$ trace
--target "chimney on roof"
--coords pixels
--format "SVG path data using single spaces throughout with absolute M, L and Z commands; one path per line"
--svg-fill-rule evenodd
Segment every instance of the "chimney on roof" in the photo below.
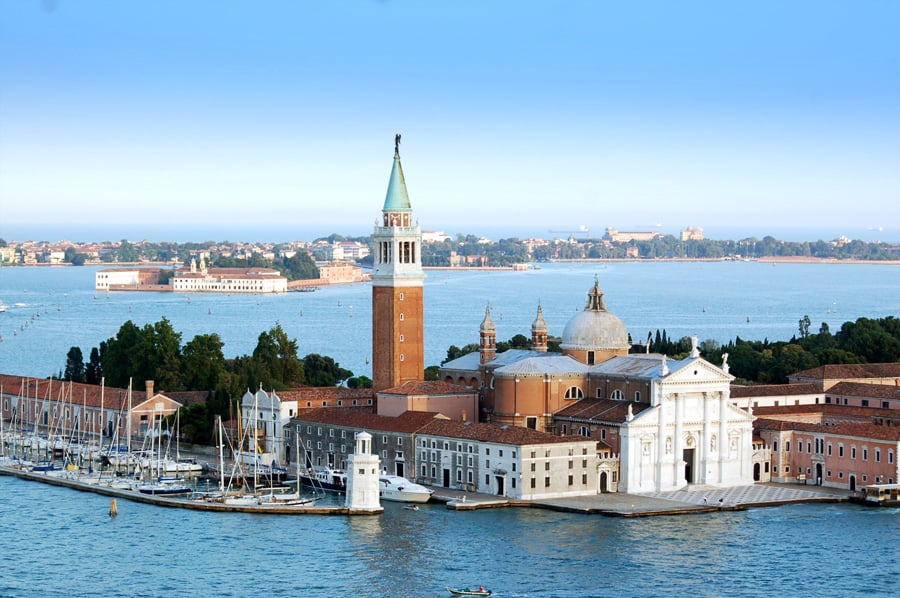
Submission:
M 146 380 L 145 383 L 146 394 L 146 398 L 148 399 L 154 396 L 154 380 Z

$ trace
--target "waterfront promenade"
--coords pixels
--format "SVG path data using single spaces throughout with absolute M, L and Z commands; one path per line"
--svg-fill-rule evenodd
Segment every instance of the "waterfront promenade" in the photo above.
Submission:
M 495 496 L 440 488 L 436 489 L 433 499 L 447 503 L 448 508 L 456 510 L 474 510 L 487 508 L 530 507 L 586 514 L 598 514 L 616 517 L 636 517 L 700 513 L 799 503 L 823 502 L 828 503 L 849 501 L 849 492 L 845 490 L 795 484 L 777 484 L 767 483 L 725 488 L 697 485 L 676 491 L 642 494 L 608 493 L 595 495 L 534 501 L 520 500 L 514 501 Z

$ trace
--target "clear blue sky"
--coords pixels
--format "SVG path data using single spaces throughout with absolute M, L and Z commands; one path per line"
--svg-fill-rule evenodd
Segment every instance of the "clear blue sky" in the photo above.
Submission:
M 0 238 L 22 223 L 110 226 L 133 222 L 248 226 L 322 225 L 324 231 L 370 231 L 386 193 L 395 133 L 403 134 L 401 153 L 412 203 L 423 228 L 462 231 L 493 225 L 537 229 L 615 226 L 621 230 L 658 223 L 668 227 L 799 226 L 847 228 L 848 234 L 874 226 L 900 230 L 900 3 L 891 0 L 698 2 L 686 1 L 444 1 L 0 0 Z

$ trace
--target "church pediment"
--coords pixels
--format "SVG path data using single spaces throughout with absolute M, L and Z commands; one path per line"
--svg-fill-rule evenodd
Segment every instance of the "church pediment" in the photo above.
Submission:
M 663 378 L 663 382 L 667 384 L 680 383 L 688 384 L 705 383 L 720 383 L 729 384 L 735 378 L 720 368 L 712 364 L 701 358 L 695 358 L 672 363 L 674 367 L 670 368 L 670 373 Z

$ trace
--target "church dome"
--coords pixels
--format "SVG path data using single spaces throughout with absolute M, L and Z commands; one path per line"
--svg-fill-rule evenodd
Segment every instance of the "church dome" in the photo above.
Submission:
M 628 350 L 630 346 L 627 329 L 621 320 L 613 314 L 607 311 L 603 299 L 603 294 L 596 279 L 595 284 L 589 292 L 586 308 L 569 320 L 563 332 L 561 346 L 563 350 L 585 350 L 589 351 L 606 350 Z

